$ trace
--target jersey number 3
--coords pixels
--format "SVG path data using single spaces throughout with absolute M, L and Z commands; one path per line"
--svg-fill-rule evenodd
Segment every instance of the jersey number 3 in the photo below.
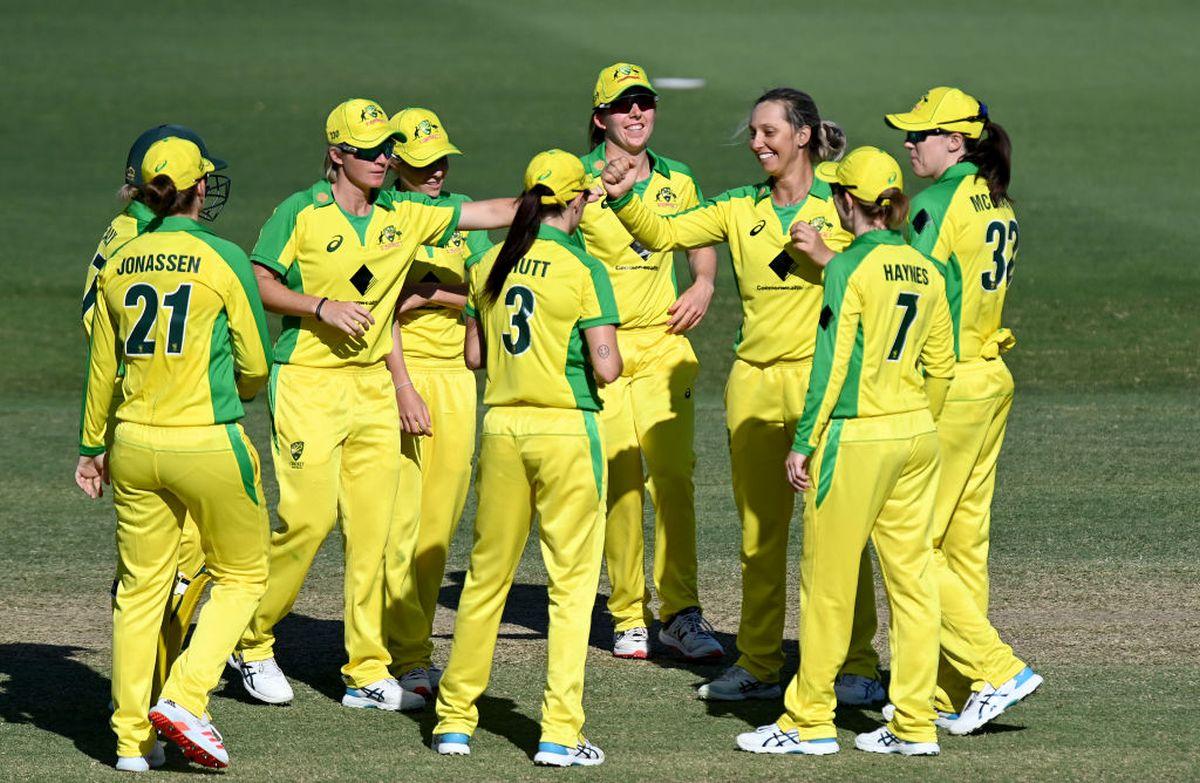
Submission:
M 509 331 L 502 335 L 503 346 L 511 355 L 519 355 L 528 350 L 531 344 L 531 329 L 529 321 L 533 314 L 535 306 L 535 297 L 531 290 L 523 286 L 514 286 L 506 293 L 504 302 L 509 312 Z
M 141 312 L 125 340 L 124 350 L 126 357 L 149 356 L 155 353 L 156 341 L 150 337 L 157 319 L 159 307 L 159 292 L 150 284 L 138 283 L 130 286 L 125 295 L 124 304 L 127 309 L 142 308 Z M 191 291 L 191 283 L 184 283 L 171 293 L 161 298 L 163 305 L 171 311 L 166 351 L 168 355 L 182 355 Z
M 985 242 L 993 247 L 992 259 L 996 269 L 984 271 L 981 276 L 982 287 L 988 291 L 996 291 L 1002 283 L 1007 283 L 1011 281 L 1018 244 L 1018 223 L 1014 220 L 1006 223 L 1002 221 L 994 221 L 988 224 L 985 235 Z

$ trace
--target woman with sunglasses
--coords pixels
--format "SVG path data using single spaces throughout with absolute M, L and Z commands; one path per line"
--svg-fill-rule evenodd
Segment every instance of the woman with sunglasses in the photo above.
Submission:
M 934 182 L 913 199 L 911 222 L 913 246 L 933 257 L 943 268 L 953 319 L 957 368 L 938 427 L 943 462 L 934 519 L 934 563 L 942 601 L 942 661 L 936 703 L 941 721 L 955 734 L 971 733 L 1038 689 L 1043 680 L 1003 642 L 987 618 L 989 598 L 988 556 L 991 508 L 996 469 L 1015 386 L 1001 355 L 1015 344 L 1014 336 L 1001 322 L 1018 246 L 1019 226 L 1008 190 L 1011 168 L 1011 141 L 1002 127 L 991 120 L 986 105 L 955 87 L 936 87 L 925 93 L 910 112 L 885 115 L 887 125 L 906 132 L 906 144 L 914 174 Z
M 433 748 L 443 755 L 466 755 L 479 717 L 476 702 L 487 687 L 501 615 L 536 513 L 549 595 L 547 674 L 542 704 L 541 735 L 534 763 L 554 766 L 599 765 L 605 754 L 583 736 L 584 715 L 582 701 L 589 632 L 603 549 L 606 477 L 598 387 L 619 377 L 622 362 L 614 331 L 618 318 L 613 292 L 603 264 L 586 254 L 573 237 L 587 202 L 594 200 L 593 180 L 576 156 L 558 149 L 537 154 L 527 167 L 517 215 L 503 245 L 470 261 L 464 353 L 468 367 L 486 367 L 485 414 L 479 461 L 478 506 L 469 568 L 459 604 L 450 659 L 439 690 Z
M 155 142 L 171 137 L 185 139 L 195 144 L 204 158 L 213 164 L 215 172 L 225 169 L 226 162 L 209 155 L 205 143 L 195 131 L 181 125 L 163 124 L 146 130 L 135 140 L 127 156 L 124 184 L 117 194 L 127 205 L 111 222 L 103 234 L 87 270 L 82 308 L 82 321 L 86 337 L 90 340 L 100 274 L 111 257 L 128 242 L 161 222 L 145 202 L 144 192 L 145 184 L 141 170 L 145 153 Z M 211 576 L 206 572 L 198 527 L 189 515 L 182 526 L 175 588 L 171 592 L 162 621 L 150 700 L 155 701 L 174 661 L 179 655 L 193 616 Z M 229 182 L 228 176 L 212 173 L 205 177 L 205 198 L 198 215 L 205 221 L 214 221 L 227 199 Z M 122 385 L 118 383 L 113 386 L 113 399 L 107 431 L 109 448 L 117 425 L 115 414 L 122 401 Z M 156 750 L 154 757 L 161 764 L 161 754 Z
M 477 391 L 474 372 L 466 367 L 463 357 L 466 260 L 492 247 L 486 231 L 456 231 L 443 247 L 427 245 L 419 250 L 401 292 L 393 337 L 403 350 L 395 352 L 392 368 L 402 428 L 402 466 L 393 524 L 385 562 L 385 634 L 394 672 L 403 688 L 431 699 L 442 671 L 433 665 L 430 637 L 448 551 L 468 496 L 475 444 Z M 393 129 L 399 134 L 391 164 L 397 175 L 393 187 L 397 194 L 414 193 L 459 204 L 470 202 L 468 197 L 445 189 L 451 155 L 461 155 L 438 116 L 426 108 L 406 108 L 391 118 Z
M 716 251 L 706 247 L 687 251 L 695 282 L 680 295 L 671 251 L 652 252 L 638 244 L 611 211 L 598 202 L 587 205 L 579 229 L 587 251 L 606 264 L 622 321 L 617 333 L 625 368 L 621 377 L 601 390 L 606 450 L 609 471 L 606 555 L 611 592 L 607 605 L 614 621 L 613 655 L 620 658 L 645 658 L 649 656 L 650 595 L 646 586 L 643 505 L 647 485 L 655 508 L 654 584 L 660 600 L 660 642 L 689 660 L 720 659 L 725 652 L 701 613 L 698 586 L 693 476 L 694 385 L 699 363 L 685 334 L 703 319 L 715 289 Z M 704 199 L 689 168 L 647 148 L 654 129 L 658 96 L 641 66 L 617 63 L 601 70 L 595 87 L 589 129 L 592 151 L 581 159 L 590 173 L 600 174 L 608 160 L 625 156 L 636 163 L 634 195 L 656 214 L 673 215 L 696 206 Z
M 347 688 L 343 705 L 393 710 L 423 707 L 422 696 L 404 691 L 388 671 L 390 661 L 383 634 L 384 554 L 392 521 L 401 458 L 399 418 L 390 364 L 394 361 L 393 324 L 402 283 L 421 246 L 446 244 L 458 229 L 491 228 L 509 224 L 516 204 L 509 199 L 467 203 L 435 203 L 422 194 L 381 191 L 393 149 L 393 129 L 378 102 L 356 98 L 334 107 L 326 123 L 325 178 L 284 200 L 264 226 L 251 256 L 265 308 L 284 316 L 269 388 L 272 412 L 274 465 L 280 489 L 279 528 L 272 534 L 271 571 L 267 592 L 233 659 L 251 696 L 269 703 L 289 703 L 294 694 L 274 658 L 274 626 L 290 611 L 315 554 L 339 518 L 345 542 L 345 644 L 349 660 L 341 669 Z
M 813 165 L 841 155 L 846 138 L 838 125 L 822 120 L 813 98 L 802 91 L 779 87 L 762 95 L 754 104 L 749 122 L 749 146 L 767 177 L 762 183 L 729 190 L 680 215 L 660 216 L 633 195 L 637 164 L 628 156 L 610 161 L 602 174 L 611 209 L 642 246 L 657 251 L 703 247 L 728 241 L 744 317 L 737 339 L 736 358 L 724 393 L 734 494 L 742 525 L 742 606 L 737 641 L 740 656 L 736 664 L 698 690 L 701 698 L 718 700 L 773 699 L 782 693 L 778 678 L 784 661 L 782 643 L 787 591 L 787 542 L 795 495 L 782 469 L 803 404 L 812 360 L 821 301 L 822 265 L 852 237 L 839 226 L 828 184 L 814 178 Z M 870 563 L 864 552 L 859 584 L 855 628 L 838 693 L 859 702 L 884 700 L 876 675 L 878 661 L 872 642 L 876 627 Z M 810 252 L 797 252 L 794 241 Z
M 138 772 L 162 762 L 155 748 L 155 729 L 181 747 L 188 758 L 208 767 L 226 767 L 230 760 L 221 736 L 206 717 L 210 691 L 217 685 L 227 658 L 267 587 L 269 526 L 256 450 L 240 425 L 244 405 L 266 382 L 271 356 L 266 320 L 248 258 L 236 245 L 216 236 L 199 221 L 214 164 L 191 139 L 167 137 L 150 144 L 139 167 L 140 202 L 153 216 L 153 227 L 115 250 L 99 275 L 92 322 L 76 482 L 91 498 L 100 497 L 104 481 L 111 477 L 117 518 L 118 577 L 113 602 L 112 728 L 117 737 L 117 769 Z M 156 641 L 176 578 L 182 533 L 188 518 L 197 526 L 212 588 L 188 647 L 175 661 L 156 701 L 152 701 Z M 119 362 L 124 364 L 122 400 L 114 415 L 111 411 Z M 107 433 L 110 417 L 116 420 L 115 433 Z

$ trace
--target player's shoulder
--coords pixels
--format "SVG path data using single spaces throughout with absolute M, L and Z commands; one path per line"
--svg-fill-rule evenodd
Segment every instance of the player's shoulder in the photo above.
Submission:
M 294 192 L 281 201 L 276 207 L 273 213 L 273 218 L 285 218 L 294 221 L 305 211 L 334 203 L 330 185 L 326 180 L 321 180 L 310 187 Z
M 744 185 L 728 189 L 714 196 L 707 199 L 705 203 L 712 203 L 746 201 L 753 203 L 759 200 L 762 195 L 763 188 L 765 187 L 769 196 L 769 186 L 761 185 Z
M 495 245 L 485 250 L 477 253 L 468 257 L 464 262 L 464 266 L 466 270 L 473 271 L 477 268 L 487 268 L 492 264 L 502 248 L 502 245 Z
M 685 163 L 676 159 L 654 152 L 655 156 L 656 162 L 660 168 L 665 170 L 670 178 L 682 177 L 694 181 L 695 177 L 691 168 Z
M 941 225 L 965 182 L 965 177 L 935 181 L 913 197 L 910 206 L 910 221 L 914 229 L 920 234 L 930 225 L 936 227 Z

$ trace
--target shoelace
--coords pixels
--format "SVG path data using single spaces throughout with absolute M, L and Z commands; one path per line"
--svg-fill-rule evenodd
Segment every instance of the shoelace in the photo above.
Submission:
M 686 639 L 700 634 L 711 636 L 715 632 L 715 628 L 703 616 L 700 612 L 696 611 L 679 615 L 675 621 L 681 626 L 679 634 L 681 638 Z
M 262 661 L 243 664 L 244 666 L 251 667 L 252 673 L 272 675 L 277 674 L 282 675 L 282 671 L 273 657 Z
M 402 679 L 422 678 L 429 679 L 429 672 L 423 667 L 418 667 L 404 674 Z
M 587 741 L 578 743 L 575 749 L 576 755 L 591 759 L 600 757 L 597 749 L 585 742 Z
M 641 627 L 636 627 L 623 632 L 620 636 L 638 642 L 643 642 L 648 640 L 648 629 Z

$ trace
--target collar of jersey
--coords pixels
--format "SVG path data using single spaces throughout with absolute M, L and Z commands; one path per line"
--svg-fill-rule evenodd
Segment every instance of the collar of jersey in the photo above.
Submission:
M 147 223 L 157 219 L 156 215 L 147 205 L 140 201 L 131 200 L 125 210 L 128 215 L 140 222 Z
M 310 190 L 311 201 L 315 209 L 325 207 L 336 203 L 332 190 L 331 183 L 325 180 L 318 180 Z M 394 199 L 394 188 L 377 191 L 373 205 L 386 209 L 390 208 Z
M 539 227 L 537 235 L 538 239 L 548 240 L 562 244 L 571 245 L 579 247 L 579 242 L 573 237 L 557 228 L 543 223 Z
M 193 232 L 200 231 L 207 232 L 208 228 L 196 220 L 185 216 L 176 215 L 167 217 L 162 219 L 156 231 L 186 231 Z
M 651 164 L 652 171 L 669 178 L 671 172 L 664 160 L 649 148 L 647 148 L 646 152 Z M 585 160 L 590 164 L 598 160 L 606 163 L 608 162 L 604 155 L 605 143 L 601 141 L 589 154 L 585 156 Z
M 964 161 L 953 165 L 944 172 L 936 181 L 941 182 L 948 180 L 961 178 L 978 173 L 978 166 L 973 163 Z
M 832 193 L 829 183 L 819 179 L 814 174 L 812 184 L 808 196 L 815 196 L 823 200 L 830 200 Z M 773 176 L 755 186 L 755 204 L 770 196 L 773 182 Z M 800 204 L 804 203 L 803 199 Z
M 900 232 L 887 229 L 876 229 L 865 233 L 857 237 L 851 242 L 850 247 L 857 245 L 877 244 L 900 245 L 905 245 L 906 243 Z

